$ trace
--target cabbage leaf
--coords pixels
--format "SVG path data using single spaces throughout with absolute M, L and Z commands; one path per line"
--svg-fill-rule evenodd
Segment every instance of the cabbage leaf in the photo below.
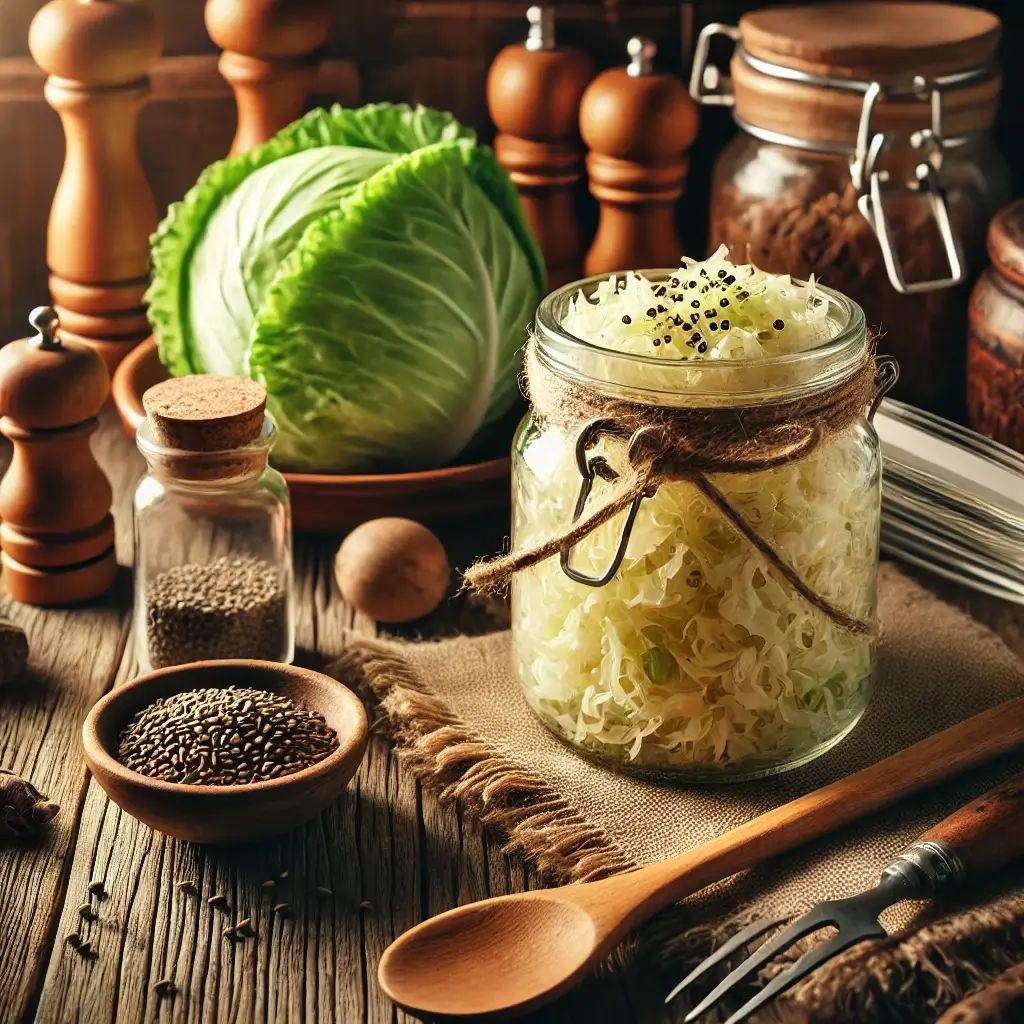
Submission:
M 529 259 L 488 194 L 466 171 L 467 162 L 485 159 L 465 140 L 431 145 L 399 159 L 363 183 L 332 213 L 313 223 L 281 268 L 269 290 L 253 336 L 248 370 L 268 388 L 270 409 L 280 427 L 279 456 L 283 464 L 341 472 L 369 464 L 382 468 L 423 468 L 447 463 L 465 447 L 480 426 L 505 412 L 517 388 L 518 352 L 538 294 Z

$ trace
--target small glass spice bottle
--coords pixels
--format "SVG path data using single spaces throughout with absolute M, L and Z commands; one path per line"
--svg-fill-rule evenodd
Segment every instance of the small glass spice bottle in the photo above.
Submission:
M 275 426 L 265 411 L 266 393 L 260 384 L 243 378 L 197 375 L 168 380 L 148 390 L 143 399 L 147 415 L 137 432 L 137 443 L 149 467 L 136 490 L 134 506 L 136 567 L 135 598 L 137 653 L 140 671 L 200 660 L 238 658 L 291 662 L 294 653 L 293 588 L 290 504 L 286 480 L 267 463 L 275 438 Z

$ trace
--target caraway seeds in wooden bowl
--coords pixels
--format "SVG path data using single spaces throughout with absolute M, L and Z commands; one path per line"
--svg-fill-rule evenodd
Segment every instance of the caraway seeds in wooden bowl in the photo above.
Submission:
M 126 768 L 161 781 L 189 785 L 230 786 L 266 781 L 293 774 L 321 761 L 339 746 L 338 736 L 321 715 L 301 707 L 288 698 L 262 689 L 229 687 L 187 691 L 157 700 L 137 714 L 121 736 L 117 758 Z
M 145 619 L 149 658 L 154 668 L 202 660 L 215 660 L 242 656 L 260 660 L 278 660 L 286 643 L 285 635 L 288 628 L 288 598 L 277 569 L 252 556 L 223 556 L 208 563 L 176 566 L 156 575 L 145 591 Z

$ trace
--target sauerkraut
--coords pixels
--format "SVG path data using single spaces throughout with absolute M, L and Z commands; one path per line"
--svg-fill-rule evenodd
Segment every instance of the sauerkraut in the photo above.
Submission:
M 556 557 L 519 574 L 512 589 L 516 669 L 528 701 L 544 722 L 573 745 L 629 765 L 685 767 L 698 776 L 759 774 L 799 762 L 843 735 L 858 719 L 866 704 L 873 662 L 873 641 L 843 629 L 797 594 L 690 484 L 667 483 L 641 505 L 619 573 L 603 588 L 576 584 L 563 573 Z M 567 333 L 600 346 L 677 360 L 759 358 L 818 347 L 838 331 L 817 288 L 728 263 L 720 252 L 704 263 L 688 261 L 670 281 L 657 284 L 637 275 L 600 285 L 593 297 L 577 296 L 562 324 Z M 815 590 L 855 616 L 874 615 L 881 479 L 875 438 L 864 423 L 819 447 L 810 457 L 765 473 L 717 475 L 713 480 L 731 503 Z M 580 488 L 574 450 L 575 438 L 533 416 L 525 421 L 516 442 L 514 482 L 514 546 L 528 548 L 565 530 Z M 614 556 L 624 516 L 620 515 L 575 546 L 571 564 L 590 575 L 601 575 Z M 613 466 L 625 463 L 621 442 L 610 440 L 599 447 Z M 587 508 L 597 508 L 615 485 L 598 480 Z

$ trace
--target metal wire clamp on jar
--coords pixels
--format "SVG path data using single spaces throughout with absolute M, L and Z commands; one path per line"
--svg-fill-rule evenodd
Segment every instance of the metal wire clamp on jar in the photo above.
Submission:
M 134 505 L 136 570 L 135 605 L 137 652 L 140 671 L 207 659 L 242 658 L 290 663 L 294 655 L 294 627 L 290 505 L 287 485 L 282 475 L 267 463 L 277 432 L 265 410 L 265 391 L 251 381 L 201 375 L 164 382 L 144 395 L 148 416 L 137 430 L 137 444 L 149 468 L 136 490 Z M 166 387 L 205 391 L 200 402 L 190 393 L 185 402 L 154 403 L 153 392 Z M 216 407 L 221 397 L 208 391 L 234 387 L 226 407 Z
M 531 707 L 548 729 L 583 752 L 621 770 L 699 782 L 735 781 L 784 771 L 816 757 L 841 740 L 857 723 L 867 703 L 874 663 L 874 638 L 845 629 L 793 591 L 690 482 L 666 482 L 556 557 L 541 561 L 512 576 L 512 623 L 515 672 Z M 880 510 L 880 457 L 867 407 L 860 419 L 799 461 L 752 473 L 714 475 L 714 482 L 731 504 L 823 598 L 865 620 L 874 618 Z M 756 360 L 666 361 L 603 348 L 567 333 L 561 326 L 571 300 L 580 290 L 589 297 L 606 278 L 601 275 L 549 294 L 538 309 L 534 342 L 537 360 L 552 374 L 604 397 L 664 409 L 735 409 L 795 400 L 846 381 L 864 362 L 867 344 L 863 314 L 856 304 L 826 289 L 834 335 L 829 343 L 803 352 Z M 624 440 L 606 427 L 576 431 L 557 425 L 534 410 L 522 421 L 513 446 L 513 552 L 535 548 L 605 503 L 629 462 Z M 758 645 L 754 623 L 771 623 L 771 638 Z M 760 703 L 753 714 L 739 714 L 737 698 Z M 669 279 L 670 271 L 643 271 L 653 285 Z M 717 637 L 727 645 L 723 655 L 708 649 Z M 766 602 L 762 612 L 743 602 Z
M 691 96 L 702 105 L 730 106 L 741 133 L 719 154 L 714 177 L 711 216 L 711 244 L 727 243 L 734 261 L 750 260 L 769 271 L 805 277 L 811 274 L 855 299 L 865 310 L 869 324 L 882 330 L 881 348 L 897 357 L 904 370 L 896 396 L 952 418 L 963 420 L 964 339 L 969 281 L 984 264 L 984 234 L 989 218 L 1009 195 L 1008 169 L 988 141 L 1002 80 L 994 56 L 1000 22 L 987 12 L 948 4 L 853 3 L 763 10 L 743 16 L 738 26 L 708 24 L 698 38 L 690 84 Z M 735 44 L 728 77 L 708 61 L 713 40 L 722 35 Z

